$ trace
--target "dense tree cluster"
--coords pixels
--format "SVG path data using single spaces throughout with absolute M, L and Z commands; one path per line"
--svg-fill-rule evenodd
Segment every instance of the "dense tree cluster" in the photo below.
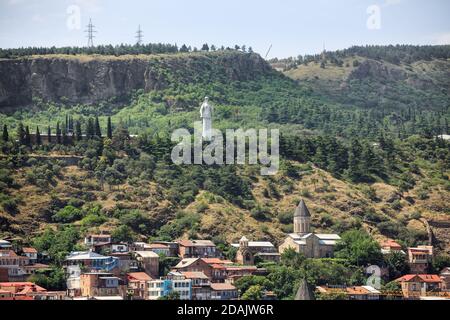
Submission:
M 153 54 L 167 54 L 181 52 L 211 51 L 238 50 L 245 52 L 253 52 L 252 48 L 244 45 L 240 46 L 236 45 L 233 47 L 217 47 L 214 45 L 203 44 L 200 50 L 195 47 L 183 45 L 179 48 L 176 44 L 152 43 L 146 44 L 138 44 L 132 45 L 128 44 L 112 45 L 100 45 L 92 47 L 30 47 L 24 48 L 0 49 L 0 58 L 14 58 L 26 56 L 37 55 L 65 54 L 70 55 L 83 55 L 81 54 L 91 55 L 95 54 L 102 55 L 120 56 L 122 55 Z

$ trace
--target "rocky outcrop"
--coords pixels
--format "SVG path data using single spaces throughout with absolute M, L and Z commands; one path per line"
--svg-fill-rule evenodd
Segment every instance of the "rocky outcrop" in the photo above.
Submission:
M 213 53 L 199 53 L 153 56 L 120 57 L 90 56 L 77 57 L 73 56 L 50 56 L 11 60 L 0 60 L 0 106 L 2 110 L 30 105 L 36 100 L 59 102 L 71 104 L 92 104 L 102 101 L 127 97 L 135 90 L 142 89 L 146 92 L 164 89 L 173 82 L 182 83 L 188 83 L 206 81 L 224 81 L 250 80 L 256 77 L 275 72 L 258 54 L 247 54 L 236 52 L 215 52 Z
M 349 80 L 356 79 L 361 80 L 366 78 L 377 79 L 393 80 L 395 81 L 404 80 L 408 77 L 406 72 L 400 68 L 389 66 L 384 63 L 379 62 L 374 60 L 365 60 L 354 70 L 353 70 L 349 76 Z

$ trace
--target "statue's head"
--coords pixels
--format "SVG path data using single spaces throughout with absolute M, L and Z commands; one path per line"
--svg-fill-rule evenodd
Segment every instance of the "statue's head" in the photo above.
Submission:
M 206 102 L 210 99 L 206 96 L 204 100 L 206 101 L 204 102 Z

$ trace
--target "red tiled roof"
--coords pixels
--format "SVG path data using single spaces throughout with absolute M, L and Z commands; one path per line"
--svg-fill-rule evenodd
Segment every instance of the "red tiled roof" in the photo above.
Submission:
M 130 278 L 132 279 L 142 281 L 148 281 L 153 279 L 146 273 L 144 272 L 131 272 L 133 273 L 128 273 L 127 275 L 130 280 Z
M 389 239 L 383 242 L 380 243 L 381 247 L 386 247 L 398 249 L 401 249 L 401 245 L 399 244 L 395 241 L 391 239 Z
M 438 275 L 422 274 L 407 274 L 409 275 L 405 275 L 395 280 L 395 281 L 400 282 L 408 282 L 414 279 L 418 278 L 419 282 L 424 282 L 431 283 L 442 282 L 442 281 Z
M 211 289 L 217 291 L 227 291 L 236 290 L 236 287 L 231 284 L 227 283 L 211 283 Z
M 222 260 L 218 258 L 201 258 L 205 263 L 210 264 L 232 264 L 233 262 L 229 260 Z
M 39 286 L 31 282 L 4 282 L 0 283 L 0 288 L 3 287 L 32 287 L 38 292 L 46 291 L 46 289 Z
M 22 248 L 22 251 L 25 253 L 37 253 L 37 250 L 35 248 L 29 247 L 26 247 Z
M 180 272 L 188 279 L 208 279 L 208 277 L 202 272 Z
M 0 252 L 2 255 L 3 256 L 8 255 L 6 256 L 13 257 L 20 257 L 12 250 L 0 250 Z

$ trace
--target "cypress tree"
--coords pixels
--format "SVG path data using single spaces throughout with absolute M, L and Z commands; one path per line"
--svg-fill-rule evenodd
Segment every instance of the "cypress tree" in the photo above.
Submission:
M 22 123 L 19 123 L 17 130 L 17 135 L 19 142 L 20 145 L 24 145 L 26 143 L 25 138 L 25 131 Z
M 52 140 L 51 133 L 51 128 L 52 127 L 48 126 L 47 133 L 48 144 L 51 144 Z
M 61 144 L 61 131 L 59 122 L 57 122 L 56 133 L 57 143 L 60 144 Z
M 81 141 L 82 139 L 82 134 L 81 123 L 78 121 L 76 121 L 75 126 L 75 134 L 77 141 Z
M 25 131 L 25 143 L 27 146 L 31 146 L 31 138 L 29 128 L 29 126 L 26 126 Z
M 102 137 L 101 132 L 101 130 L 98 117 L 96 117 L 95 120 L 95 136 L 99 137 L 100 138 Z
M 68 144 L 67 131 L 65 127 L 62 130 L 62 143 L 63 145 L 67 145 Z
M 94 123 L 92 118 L 89 118 L 87 122 L 86 131 L 86 136 L 88 140 L 93 138 L 93 137 L 95 133 Z
M 108 117 L 107 124 L 107 137 L 110 139 L 112 139 L 112 128 L 111 117 Z
M 42 144 L 41 137 L 38 125 L 36 129 L 36 141 L 37 145 L 41 145 Z
M 8 129 L 6 123 L 3 127 L 3 140 L 4 142 L 8 142 L 9 138 Z

